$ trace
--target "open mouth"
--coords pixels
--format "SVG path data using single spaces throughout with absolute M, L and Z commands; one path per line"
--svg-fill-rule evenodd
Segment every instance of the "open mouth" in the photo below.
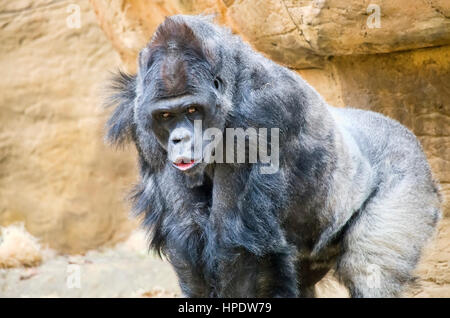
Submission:
M 189 169 L 193 167 L 195 164 L 195 160 L 191 160 L 190 162 L 186 163 L 182 161 L 180 162 L 174 162 L 173 165 L 180 170 L 184 171 Z

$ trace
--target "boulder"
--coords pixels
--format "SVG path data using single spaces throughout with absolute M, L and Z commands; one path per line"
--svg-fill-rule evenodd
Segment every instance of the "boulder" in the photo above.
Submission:
M 119 59 L 97 23 L 94 12 L 87 1 L 78 1 L 76 7 L 71 6 L 74 1 L 30 1 L 1 1 L 0 8 L 0 31 L 2 35 L 2 43 L 0 47 L 0 67 L 3 75 L 0 79 L 0 225 L 5 226 L 18 222 L 24 222 L 27 230 L 43 243 L 61 252 L 76 253 L 119 241 L 128 236 L 135 223 L 128 218 L 128 208 L 124 203 L 126 188 L 135 178 L 135 172 L 133 155 L 114 151 L 103 143 L 103 129 L 107 114 L 102 108 L 102 89 L 109 71 L 118 67 Z M 80 29 L 72 18 L 77 9 L 80 13 Z
M 313 68 L 323 68 L 327 56 L 384 53 L 450 44 L 450 2 L 443 0 L 420 1 L 418 0 L 378 1 L 374 4 L 367 1 L 355 0 L 312 0 L 306 1 L 284 0 L 245 0 L 241 1 L 225 0 L 180 1 L 176 0 L 160 1 L 130 0 L 91 0 L 102 27 L 130 70 L 134 70 L 136 54 L 149 39 L 159 23 L 168 15 L 179 14 L 215 14 L 218 21 L 227 25 L 246 39 L 258 50 L 266 54 L 275 61 L 296 69 Z

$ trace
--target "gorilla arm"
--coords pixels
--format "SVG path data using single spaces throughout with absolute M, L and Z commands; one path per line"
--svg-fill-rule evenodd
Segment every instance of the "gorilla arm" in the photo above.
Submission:
M 217 237 L 207 249 L 219 249 L 214 251 L 217 263 L 215 265 L 221 282 L 220 291 L 221 296 L 239 295 L 244 298 L 252 295 L 260 297 L 293 297 L 297 296 L 296 274 L 294 269 L 295 249 L 287 243 L 280 225 L 280 220 L 285 200 L 283 196 L 283 175 L 282 171 L 272 174 L 260 174 L 259 165 L 238 165 L 218 164 L 215 169 L 213 186 L 212 205 L 210 219 Z M 250 269 L 255 268 L 256 263 L 257 271 Z M 242 281 L 247 283 L 244 287 Z

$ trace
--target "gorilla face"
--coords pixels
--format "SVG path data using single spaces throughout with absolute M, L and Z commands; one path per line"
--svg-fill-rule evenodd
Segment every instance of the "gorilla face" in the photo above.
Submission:
M 167 150 L 167 159 L 178 169 L 186 173 L 192 173 L 206 164 L 203 152 L 195 149 L 195 142 L 201 142 L 199 150 L 205 146 L 202 138 L 204 130 L 214 122 L 214 118 L 216 114 L 216 106 L 213 100 L 209 100 L 197 95 L 186 95 L 157 102 L 149 108 L 149 125 L 157 138 L 159 143 Z M 195 123 L 203 125 L 201 131 L 195 130 Z
M 209 161 L 205 159 L 210 157 L 211 153 L 205 153 L 203 149 L 212 149 L 205 146 L 208 142 L 202 138 L 204 132 L 209 128 L 215 128 L 223 131 L 230 103 L 226 87 L 231 83 L 226 83 L 222 78 L 223 54 L 216 54 L 217 47 L 216 42 L 206 37 L 202 38 L 197 35 L 186 25 L 171 19 L 161 26 L 148 46 L 142 50 L 139 59 L 139 71 L 137 81 L 137 94 L 134 113 L 138 134 L 139 142 L 145 155 L 145 145 L 152 144 L 146 139 L 151 139 L 153 134 L 156 138 L 158 143 L 167 153 L 166 158 L 174 167 L 188 175 L 195 175 L 202 174 Z M 212 29 L 209 36 L 215 36 Z

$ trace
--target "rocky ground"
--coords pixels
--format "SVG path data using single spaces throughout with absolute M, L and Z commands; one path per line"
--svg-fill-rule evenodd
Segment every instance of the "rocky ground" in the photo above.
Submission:
M 91 251 L 83 255 L 72 256 L 56 255 L 47 249 L 43 251 L 43 263 L 39 266 L 4 269 L 0 269 L 0 297 L 174 297 L 179 295 L 179 291 L 174 273 L 166 262 L 148 252 L 145 243 L 145 235 L 141 232 L 136 232 L 125 242 L 117 245 L 113 248 Z
M 145 234 L 139 231 L 133 233 L 127 241 L 117 245 L 113 248 L 91 251 L 83 255 L 70 256 L 58 255 L 49 250 L 42 250 L 42 262 L 40 266 L 0 269 L 0 297 L 179 297 L 180 293 L 175 276 L 169 264 L 148 252 L 145 243 Z M 407 296 L 418 297 L 450 297 L 450 287 L 446 279 L 449 274 L 448 263 L 448 232 L 441 231 L 438 239 L 428 250 L 424 262 L 419 271 L 422 278 L 421 286 L 409 292 Z M 330 274 L 318 286 L 318 297 L 347 297 L 348 293 Z M 435 258 L 437 253 L 443 257 Z M 429 262 L 430 258 L 436 261 Z

